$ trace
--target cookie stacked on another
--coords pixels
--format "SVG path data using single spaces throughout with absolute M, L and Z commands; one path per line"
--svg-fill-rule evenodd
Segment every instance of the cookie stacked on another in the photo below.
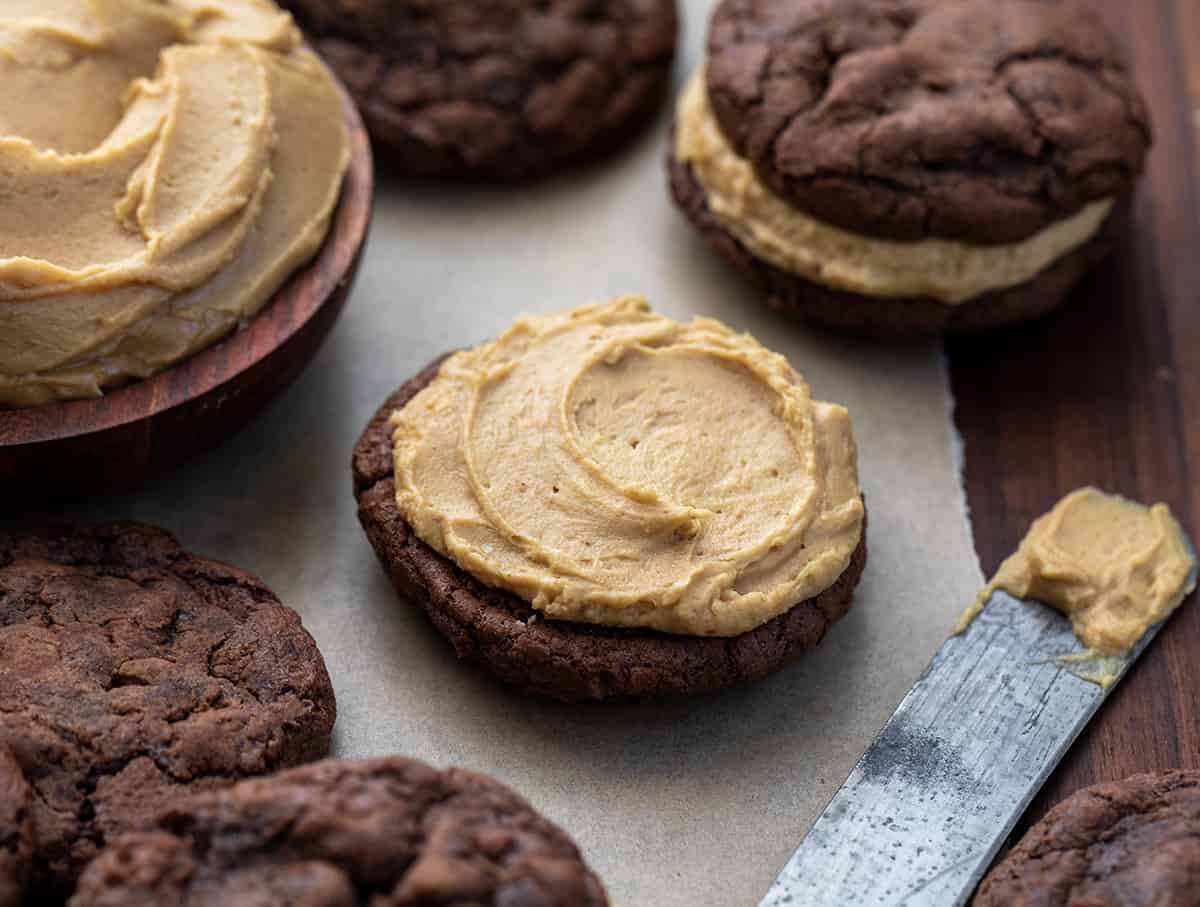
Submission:
M 1111 34 L 1089 8 L 1069 0 L 725 0 L 712 15 L 705 62 L 678 102 L 669 167 L 674 198 L 711 247 L 757 281 L 779 310 L 835 326 L 885 334 L 982 329 L 1032 318 L 1052 309 L 1113 244 L 1121 210 L 1143 165 L 1151 137 L 1147 111 Z
M 187 553 L 163 530 L 136 524 L 119 524 L 22 536 L 0 532 L 0 748 L 9 747 L 33 792 L 32 813 L 35 838 L 31 899 L 52 904 L 66 896 L 83 867 L 111 837 L 137 827 L 192 794 L 228 786 L 239 779 L 311 761 L 327 754 L 335 713 L 334 694 L 321 655 L 295 612 L 283 605 L 260 581 L 241 570 Z
M 355 97 L 380 155 L 403 173 L 508 180 L 531 178 L 549 173 L 574 160 L 596 156 L 629 140 L 658 107 L 669 87 L 677 30 L 675 0 L 302 0 L 284 0 L 307 34 Z
M 355 449 L 353 465 L 360 520 L 399 592 L 423 608 L 462 658 L 482 663 L 503 680 L 534 693 L 569 700 L 696 693 L 763 676 L 819 642 L 830 625 L 845 614 L 865 563 L 865 509 L 857 482 L 856 451 L 846 410 L 811 399 L 807 385 L 782 357 L 709 318 L 681 324 L 652 312 L 641 298 L 629 297 L 600 305 L 521 319 L 495 340 L 436 362 L 396 391 L 377 411 Z
M 603 907 L 608 903 L 603 887 L 566 833 L 539 815 L 524 799 L 491 778 L 458 769 L 438 770 L 409 758 L 393 757 L 357 762 L 326 761 L 264 778 L 244 781 L 225 791 L 196 798 L 163 814 L 151 830 L 118 838 L 85 871 L 70 907 L 151 907 L 185 903 L 191 907 L 224 907 L 231 904 L 297 904 L 336 907 L 371 903 L 375 907 L 431 907 L 435 905 L 496 905 L 500 907 Z

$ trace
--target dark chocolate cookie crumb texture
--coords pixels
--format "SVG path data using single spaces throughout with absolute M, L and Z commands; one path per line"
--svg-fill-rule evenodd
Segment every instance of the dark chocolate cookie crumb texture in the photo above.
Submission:
M 572 160 L 597 155 L 629 139 L 659 106 L 669 86 L 677 32 L 676 0 L 289 0 L 285 2 L 295 18 L 356 99 L 379 152 L 399 170 L 419 175 L 456 175 L 507 180 L 540 176 Z
M 154 907 L 185 903 L 192 907 L 222 907 L 239 904 L 375 905 L 379 907 L 434 907 L 438 905 L 496 905 L 500 907 L 605 907 L 605 891 L 566 833 L 539 815 L 524 799 L 491 778 L 456 769 L 438 770 L 414 760 L 393 757 L 359 762 L 326 761 L 265 778 L 244 781 L 227 790 L 195 800 L 164 815 L 153 830 L 116 839 L 85 872 L 70 907 Z
M 20 907 L 29 881 L 32 868 L 33 832 L 32 819 L 32 794 L 17 763 L 5 745 L 0 742 L 0 907 Z
M 1093 201 L 1126 194 L 1141 168 L 1150 137 L 1147 113 L 1114 39 L 1091 9 L 1072 0 L 725 0 L 713 16 L 708 43 L 707 86 L 714 113 L 726 137 L 769 187 L 807 214 L 857 233 L 902 240 L 938 237 L 991 245 L 1022 240 Z
M 1157 907 L 1196 907 L 1200 902 L 1200 771 L 1167 771 L 1084 788 L 1053 808 L 985 879 L 973 902 L 973 907 Z
M 353 458 L 354 488 L 363 528 L 399 594 L 424 610 L 461 659 L 481 664 L 503 681 L 527 692 L 568 701 L 691 695 L 762 678 L 818 644 L 830 626 L 847 613 L 866 562 L 866 528 L 847 568 L 831 587 L 751 631 L 734 637 L 695 637 L 543 619 L 527 602 L 505 591 L 487 587 L 417 538 L 396 506 L 391 433 L 387 419 L 434 379 L 442 360 L 437 360 L 387 398 L 357 443 Z
M 119 524 L 25 536 L 0 532 L 0 743 L 10 747 L 34 793 L 35 893 L 49 903 L 66 894 L 78 873 L 112 835 L 140 826 L 162 808 L 178 804 L 185 795 L 226 786 L 241 778 L 307 762 L 326 754 L 335 717 L 334 695 L 321 655 L 295 612 L 284 606 L 260 581 L 241 570 L 189 554 L 164 530 L 136 524 Z

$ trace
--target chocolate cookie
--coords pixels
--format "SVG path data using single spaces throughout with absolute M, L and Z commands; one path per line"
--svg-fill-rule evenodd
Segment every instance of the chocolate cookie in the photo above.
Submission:
M 47 900 L 63 895 L 84 865 L 112 835 L 137 827 L 160 809 L 192 793 L 223 787 L 238 779 L 317 759 L 327 752 L 335 713 L 334 695 L 321 655 L 295 612 L 284 606 L 260 581 L 241 570 L 188 554 L 167 531 L 136 524 L 117 524 L 28 536 L 0 532 L 0 743 L 9 745 L 34 792 L 35 884 Z
M 984 244 L 1020 241 L 1096 200 L 1126 194 L 1140 169 L 1151 138 L 1146 109 L 1111 35 L 1086 4 L 1062 0 L 724 0 L 713 15 L 708 41 L 707 87 L 712 108 L 725 137 L 770 188 L 808 214 L 857 233 L 902 240 L 940 237 Z
M 510 593 L 485 586 L 417 538 L 396 508 L 391 435 L 387 421 L 393 411 L 402 407 L 436 376 L 440 358 L 393 393 L 376 413 L 356 445 L 353 458 L 354 488 L 358 501 L 360 522 L 398 592 L 425 610 L 437 629 L 448 638 L 460 658 L 480 663 L 504 681 L 533 693 L 569 701 L 698 693 L 765 676 L 818 643 L 828 628 L 848 611 L 866 560 L 865 531 L 848 567 L 833 586 L 753 630 L 732 638 L 696 637 L 543 619 L 527 602 Z
M 84 873 L 70 907 L 159 907 L 164 904 L 221 907 L 231 904 L 382 905 L 429 907 L 436 905 L 496 905 L 500 907 L 603 907 L 607 902 L 603 887 L 565 833 L 537 813 L 523 798 L 493 779 L 458 769 L 438 770 L 415 760 L 392 757 L 358 762 L 327 761 L 263 778 L 244 781 L 225 791 L 195 799 L 161 816 L 155 830 L 116 839 Z
M 0 743 L 0 907 L 20 907 L 32 871 L 33 832 L 32 815 L 32 794 L 18 765 L 6 746 Z
M 1081 790 L 1054 807 L 985 879 L 973 900 L 974 907 L 1152 907 L 1196 907 L 1200 902 L 1200 771 L 1169 771 L 1135 776 L 1120 782 L 1101 784 Z
M 400 170 L 416 175 L 457 175 L 508 180 L 539 176 L 575 159 L 598 154 L 629 138 L 658 106 L 669 84 L 677 30 L 675 0 L 335 0 L 288 0 L 284 3 L 355 97 L 378 149 Z
M 1112 250 L 1127 219 L 1124 205 L 1109 217 L 1096 235 L 1026 283 L 1005 289 L 989 292 L 957 306 L 926 297 L 876 298 L 823 286 L 758 259 L 714 217 L 690 167 L 671 156 L 668 161 L 670 187 L 675 200 L 712 250 L 754 280 L 767 294 L 767 303 L 781 312 L 834 327 L 882 337 L 914 336 L 941 331 L 980 331 L 1040 317 L 1060 304 L 1069 291 Z

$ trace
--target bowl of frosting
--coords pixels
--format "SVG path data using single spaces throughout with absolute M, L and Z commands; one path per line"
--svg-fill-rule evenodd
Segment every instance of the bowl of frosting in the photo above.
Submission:
M 351 144 L 341 88 L 303 40 L 291 17 L 266 0 L 0 0 L 0 82 L 6 89 L 0 112 L 0 410 L 23 409 L 100 396 L 176 366 L 248 324 L 291 277 L 317 254 L 330 231 L 350 159 Z

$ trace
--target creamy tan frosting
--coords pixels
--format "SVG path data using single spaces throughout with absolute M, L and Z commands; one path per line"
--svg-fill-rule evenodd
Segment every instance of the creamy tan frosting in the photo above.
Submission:
M 811 400 L 808 384 L 777 354 L 710 318 L 681 323 L 651 312 L 643 298 L 625 297 L 603 304 L 519 320 L 495 340 L 449 357 L 431 383 L 393 416 L 396 499 L 400 512 L 419 538 L 489 586 L 509 590 L 550 618 L 707 636 L 732 636 L 752 629 L 830 587 L 846 569 L 862 535 L 864 514 L 849 416 L 841 406 Z
M 880 298 L 928 297 L 950 305 L 967 302 L 986 292 L 1021 285 L 1096 235 L 1113 206 L 1111 198 L 1093 202 L 1074 214 L 1017 243 L 985 246 L 934 238 L 905 242 L 866 237 L 831 225 L 805 214 L 772 192 L 756 175 L 752 165 L 728 144 L 710 108 L 702 70 L 691 77 L 677 105 L 675 124 L 675 156 L 690 165 L 715 219 L 754 256 L 782 270 L 832 288 Z
M 1164 503 L 1149 507 L 1087 486 L 1066 496 L 1048 513 L 1036 520 L 1016 551 L 1003 564 L 960 621 L 959 631 L 980 611 L 988 596 L 996 589 L 1051 605 L 1068 616 L 1075 634 L 1092 653 L 1110 655 L 1127 653 L 1150 627 L 1167 617 L 1196 586 L 1196 558 L 1190 542 Z
M 264 0 L 0 0 L 0 83 L 6 88 L 0 122 L 0 406 L 26 406 L 98 394 L 106 384 L 152 374 L 211 343 L 253 315 L 294 270 L 315 252 L 326 233 L 348 159 L 348 139 L 336 86 L 323 66 L 303 47 L 291 18 Z

